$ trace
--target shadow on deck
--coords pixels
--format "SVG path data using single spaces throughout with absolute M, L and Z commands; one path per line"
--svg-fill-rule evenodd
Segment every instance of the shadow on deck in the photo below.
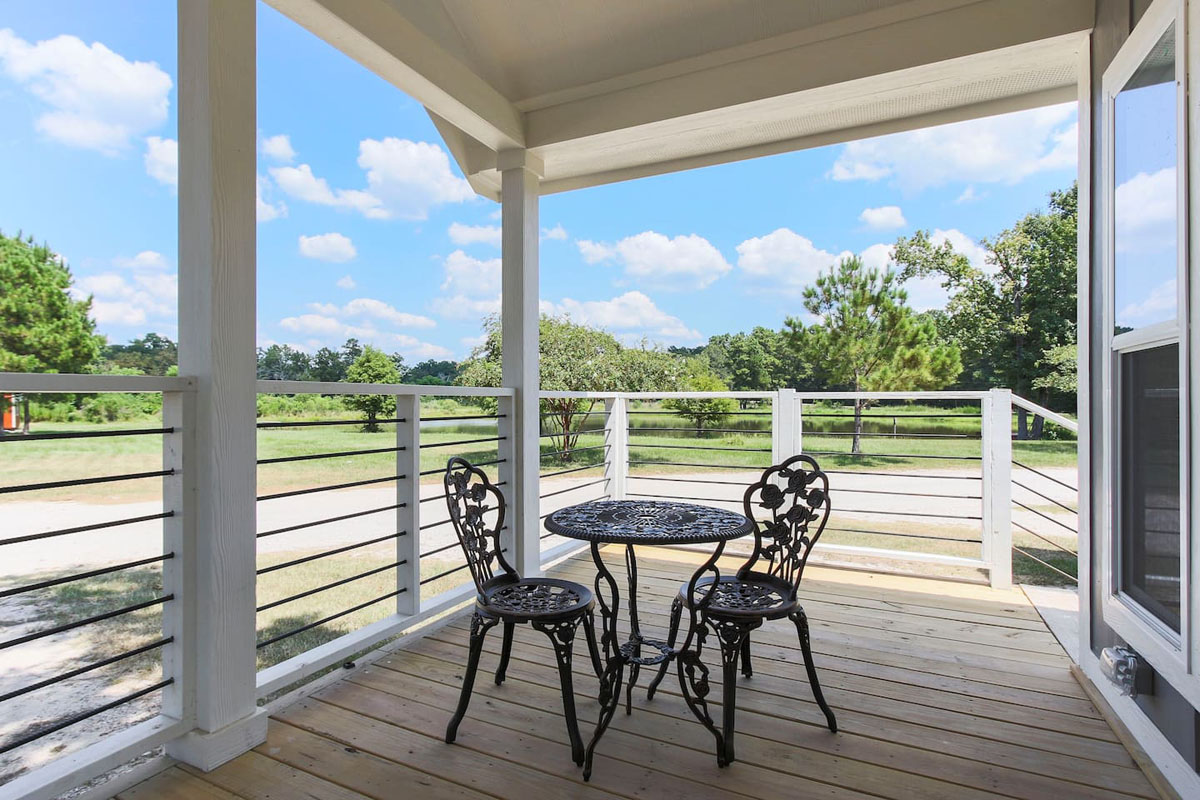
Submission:
M 1023 593 L 946 582 L 811 568 L 802 589 L 822 682 L 842 731 L 831 735 L 808 687 L 794 629 L 787 620 L 768 624 L 753 635 L 754 676 L 739 685 L 737 763 L 718 770 L 711 736 L 689 715 L 672 674 L 652 703 L 645 700 L 645 674 L 636 692 L 632 717 L 619 712 L 598 749 L 593 780 L 586 785 L 569 755 L 554 660 L 544 635 L 519 626 L 505 685 L 492 684 L 501 636 L 489 636 L 472 703 L 454 746 L 442 743 L 445 726 L 456 701 L 467 650 L 468 618 L 463 616 L 273 714 L 267 743 L 208 774 L 176 766 L 121 794 L 120 798 L 396 798 L 402 796 L 532 798 L 780 797 L 965 799 L 1002 797 L 1057 800 L 1160 796 L 1068 671 L 1071 663 Z M 662 636 L 671 598 L 698 559 L 694 553 L 648 549 L 639 556 L 643 632 Z M 596 718 L 595 685 L 580 637 L 576 650 L 576 700 L 585 743 Z M 590 583 L 595 570 L 587 557 L 575 557 L 555 567 L 550 573 Z M 619 570 L 620 550 L 606 553 Z

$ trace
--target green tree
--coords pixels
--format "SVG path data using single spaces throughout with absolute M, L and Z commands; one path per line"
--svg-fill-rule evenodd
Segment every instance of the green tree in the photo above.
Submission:
M 347 370 L 347 381 L 354 383 L 373 383 L 394 384 L 400 382 L 400 375 L 392 359 L 380 350 L 369 345 L 362 348 L 360 354 Z M 379 416 L 389 416 L 395 414 L 395 397 L 388 395 L 350 395 L 345 398 L 346 405 L 366 415 L 366 423 L 363 430 L 367 432 L 380 432 L 378 421 Z
M 690 420 L 695 427 L 697 437 L 701 436 L 705 426 L 719 427 L 738 406 L 733 398 L 671 398 L 663 401 L 663 406 Z M 706 362 L 693 360 L 690 365 L 691 371 L 684 382 L 683 390 L 695 392 L 723 392 L 729 390 L 728 386 L 714 373 L 710 370 Z
M 312 380 L 312 364 L 308 355 L 287 345 L 274 344 L 264 349 L 260 347 L 257 351 L 257 378 L 265 380 Z
M 150 331 L 142 337 L 130 340 L 128 344 L 122 345 L 109 344 L 104 347 L 101 353 L 102 364 L 100 369 L 109 374 L 118 374 L 115 369 L 132 369 L 137 370 L 136 374 L 161 376 L 167 374 L 167 370 L 178 363 L 177 344 L 169 338 Z
M 1051 371 L 1033 380 L 1032 384 L 1035 389 L 1044 389 L 1074 396 L 1078 387 L 1078 366 L 1077 362 L 1078 350 L 1077 345 L 1071 344 L 1052 348 L 1045 353 L 1043 359 L 1039 362 L 1039 366 L 1048 367 Z
M 339 382 L 345 380 L 347 365 L 340 352 L 327 347 L 322 347 L 314 355 L 311 361 L 311 371 L 312 379 L 321 382 Z
M 674 388 L 680 373 L 676 359 L 668 354 L 623 347 L 617 339 L 607 332 L 575 323 L 568 318 L 543 315 L 539 323 L 540 389 L 560 392 L 666 390 Z M 595 400 L 575 398 L 556 398 L 541 400 L 542 410 L 557 450 L 562 453 L 562 460 L 570 460 L 581 430 L 595 407 Z M 502 342 L 500 319 L 494 315 L 485 320 L 485 340 L 463 364 L 457 380 L 461 386 L 500 386 L 502 377 Z
M 46 245 L 34 245 L 32 238 L 7 237 L 0 233 L 0 372 L 84 372 L 97 358 L 104 340 L 95 334 L 95 322 L 90 318 L 91 298 L 77 299 L 70 292 L 73 280 L 69 267 Z
M 794 347 L 801 356 L 818 367 L 834 383 L 849 386 L 854 392 L 931 390 L 940 389 L 952 382 L 962 369 L 958 348 L 940 342 L 933 322 L 914 313 L 894 271 L 867 269 L 857 256 L 844 259 L 804 292 L 804 308 L 820 321 L 806 327 L 802 321 L 790 317 L 785 321 Z M 868 401 L 855 399 L 852 453 L 861 453 L 862 415 Z
M 1051 193 L 1048 211 L 1029 214 L 993 239 L 981 243 L 988 251 L 986 270 L 976 268 L 947 242 L 935 245 L 927 232 L 919 231 L 911 238 L 898 239 L 893 258 L 901 270 L 901 279 L 937 275 L 951 295 L 941 327 L 945 336 L 960 348 L 965 366 L 963 383 L 970 388 L 1004 387 L 1048 405 L 1055 387 L 1048 379 L 1061 367 L 1046 356 L 1057 348 L 1076 343 L 1077 186 Z M 1019 409 L 1018 438 L 1029 437 L 1026 411 Z M 1032 433 L 1035 438 L 1040 435 L 1042 419 L 1036 418 Z
M 451 385 L 458 373 L 458 365 L 455 361 L 428 359 L 408 368 L 404 378 L 405 382 L 426 385 Z

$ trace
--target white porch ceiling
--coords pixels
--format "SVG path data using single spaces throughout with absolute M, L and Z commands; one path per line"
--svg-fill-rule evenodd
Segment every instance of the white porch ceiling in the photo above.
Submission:
M 1094 16 L 1093 0 L 574 0 L 266 0 L 274 6 L 425 104 L 459 165 L 479 193 L 498 196 L 497 150 L 525 147 L 544 163 L 542 191 L 546 193 L 813 146 L 1073 99 L 1081 52 Z

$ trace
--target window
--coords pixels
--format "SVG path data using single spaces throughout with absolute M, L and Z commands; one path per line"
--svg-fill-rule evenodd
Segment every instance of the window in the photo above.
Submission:
M 1104 159 L 1102 163 L 1105 286 L 1101 296 L 1108 323 L 1102 328 L 1109 356 L 1101 366 L 1104 391 L 1107 484 L 1111 489 L 1104 568 L 1107 590 L 1103 608 L 1106 623 L 1160 669 L 1187 671 L 1189 642 L 1188 441 L 1188 313 L 1186 238 L 1186 137 L 1182 58 L 1178 40 L 1183 27 L 1180 2 L 1159 0 L 1147 12 L 1104 76 Z

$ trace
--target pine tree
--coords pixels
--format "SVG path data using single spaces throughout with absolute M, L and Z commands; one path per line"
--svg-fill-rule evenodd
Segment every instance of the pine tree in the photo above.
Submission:
M 790 344 L 800 356 L 828 377 L 831 383 L 849 386 L 854 392 L 936 390 L 950 384 L 962 370 L 958 347 L 941 343 L 932 321 L 913 312 L 894 272 L 866 268 L 858 257 L 845 258 L 804 291 L 804 306 L 819 321 L 806 327 L 800 319 L 786 319 Z M 852 452 L 861 453 L 862 413 L 868 402 L 856 398 Z

